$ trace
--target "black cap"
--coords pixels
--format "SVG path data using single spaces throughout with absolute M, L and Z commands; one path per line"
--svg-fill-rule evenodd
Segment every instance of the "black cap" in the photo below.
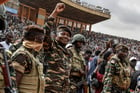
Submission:
M 60 32 L 65 31 L 69 33 L 71 37 L 71 34 L 72 36 L 70 28 L 67 26 L 63 25 L 59 25 L 57 28 L 57 32 Z

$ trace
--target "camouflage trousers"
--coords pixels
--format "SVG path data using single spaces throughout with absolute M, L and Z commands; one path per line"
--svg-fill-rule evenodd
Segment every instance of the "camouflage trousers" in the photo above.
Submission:
M 82 78 L 80 77 L 71 77 L 70 81 L 71 81 L 70 89 L 70 93 L 82 93 L 83 89 L 83 85 L 81 81 L 82 81 Z M 80 82 L 81 82 L 81 83 L 80 84 Z
M 45 93 L 70 93 L 70 90 L 66 88 L 62 88 L 60 89 L 56 89 L 58 90 L 52 89 L 45 89 Z
M 70 93 L 70 85 L 68 84 L 69 85 L 63 84 L 57 84 L 55 81 L 55 84 L 46 84 L 45 89 L 45 93 Z M 61 81 L 61 83 L 62 83 L 62 82 Z
M 113 86 L 112 91 L 111 93 L 129 93 L 129 91 L 127 90 L 123 90 L 119 88 L 114 87 Z

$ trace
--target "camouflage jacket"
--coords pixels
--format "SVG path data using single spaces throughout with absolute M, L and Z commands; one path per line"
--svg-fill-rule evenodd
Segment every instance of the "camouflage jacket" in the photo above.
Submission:
M 60 45 L 59 44 L 58 42 L 52 39 L 51 38 L 50 34 L 51 32 L 50 28 L 46 25 L 44 28 L 46 29 L 45 44 L 44 48 L 45 47 L 48 47 L 44 49 L 44 54 L 43 52 L 44 56 L 44 62 L 42 63 L 47 64 L 47 70 L 45 71 L 46 75 L 45 74 L 46 82 L 46 91 L 50 91 L 54 93 L 67 93 L 65 92 L 69 90 L 68 86 L 69 88 L 69 77 L 71 66 L 71 59 L 70 52 L 65 48 Z
M 110 59 L 110 61 L 108 63 L 106 68 L 105 73 L 103 80 L 104 85 L 102 93 L 108 93 L 106 92 L 115 93 L 128 93 L 126 92 L 130 84 L 130 66 L 128 62 L 127 61 L 125 62 L 121 62 L 119 58 L 115 55 Z
M 12 64 L 15 70 L 21 72 L 19 73 L 23 73 L 23 76 L 18 87 L 19 88 L 19 92 L 25 92 L 27 93 L 27 91 L 30 92 L 28 91 L 35 93 L 44 93 L 44 85 L 45 81 L 43 71 L 43 66 L 41 62 L 40 64 L 40 62 L 37 55 L 39 54 L 32 49 L 27 48 L 23 46 L 20 47 L 20 48 L 16 50 L 17 51 L 13 53 L 12 58 Z
M 6 52 L 7 61 L 9 66 L 9 73 L 11 77 L 12 82 L 10 83 L 12 83 L 12 87 L 15 88 L 16 88 L 15 74 L 15 71 L 13 67 L 12 66 L 11 61 L 10 63 L 11 57 L 11 53 L 10 55 L 8 51 L 4 51 Z M 1 65 L 4 65 L 4 60 L 3 55 L 4 54 L 0 53 L 0 93 L 4 93 L 3 90 L 4 92 L 4 87 L 5 87 L 4 83 L 4 79 L 5 79 L 3 76 L 3 71 Z
M 80 72 L 80 70 L 84 71 L 85 67 L 85 61 L 81 53 L 80 52 L 78 53 L 74 47 L 72 47 L 68 49 L 72 52 L 73 57 L 72 55 L 72 61 L 71 66 L 72 64 L 71 71 L 72 72 Z
M 78 91 L 78 87 L 82 87 L 80 86 L 83 85 L 85 81 L 85 74 L 81 73 L 82 72 L 80 71 L 85 72 L 85 61 L 81 53 L 77 51 L 74 47 L 70 47 L 69 49 L 72 53 L 72 57 L 71 68 L 70 75 L 71 89 L 71 93 L 76 93 Z

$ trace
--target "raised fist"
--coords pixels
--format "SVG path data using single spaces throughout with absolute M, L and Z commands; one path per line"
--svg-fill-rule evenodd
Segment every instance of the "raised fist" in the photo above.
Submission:
M 55 12 L 59 13 L 63 11 L 65 8 L 65 4 L 63 3 L 57 3 L 56 7 L 55 8 Z

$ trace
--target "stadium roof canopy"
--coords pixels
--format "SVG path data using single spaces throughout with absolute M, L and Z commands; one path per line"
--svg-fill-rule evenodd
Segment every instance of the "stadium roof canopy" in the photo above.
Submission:
M 66 5 L 66 9 L 62 12 L 64 13 L 60 13 L 59 16 L 67 18 L 74 20 L 75 20 L 86 23 L 90 24 L 94 24 L 108 19 L 111 17 L 109 16 L 111 15 L 107 14 L 97 11 L 90 9 L 87 8 L 82 6 L 79 4 L 75 3 L 70 0 L 19 0 L 20 2 L 24 4 L 29 5 L 36 8 L 42 8 L 47 9 L 45 10 L 49 13 L 51 13 L 58 2 L 64 2 Z

